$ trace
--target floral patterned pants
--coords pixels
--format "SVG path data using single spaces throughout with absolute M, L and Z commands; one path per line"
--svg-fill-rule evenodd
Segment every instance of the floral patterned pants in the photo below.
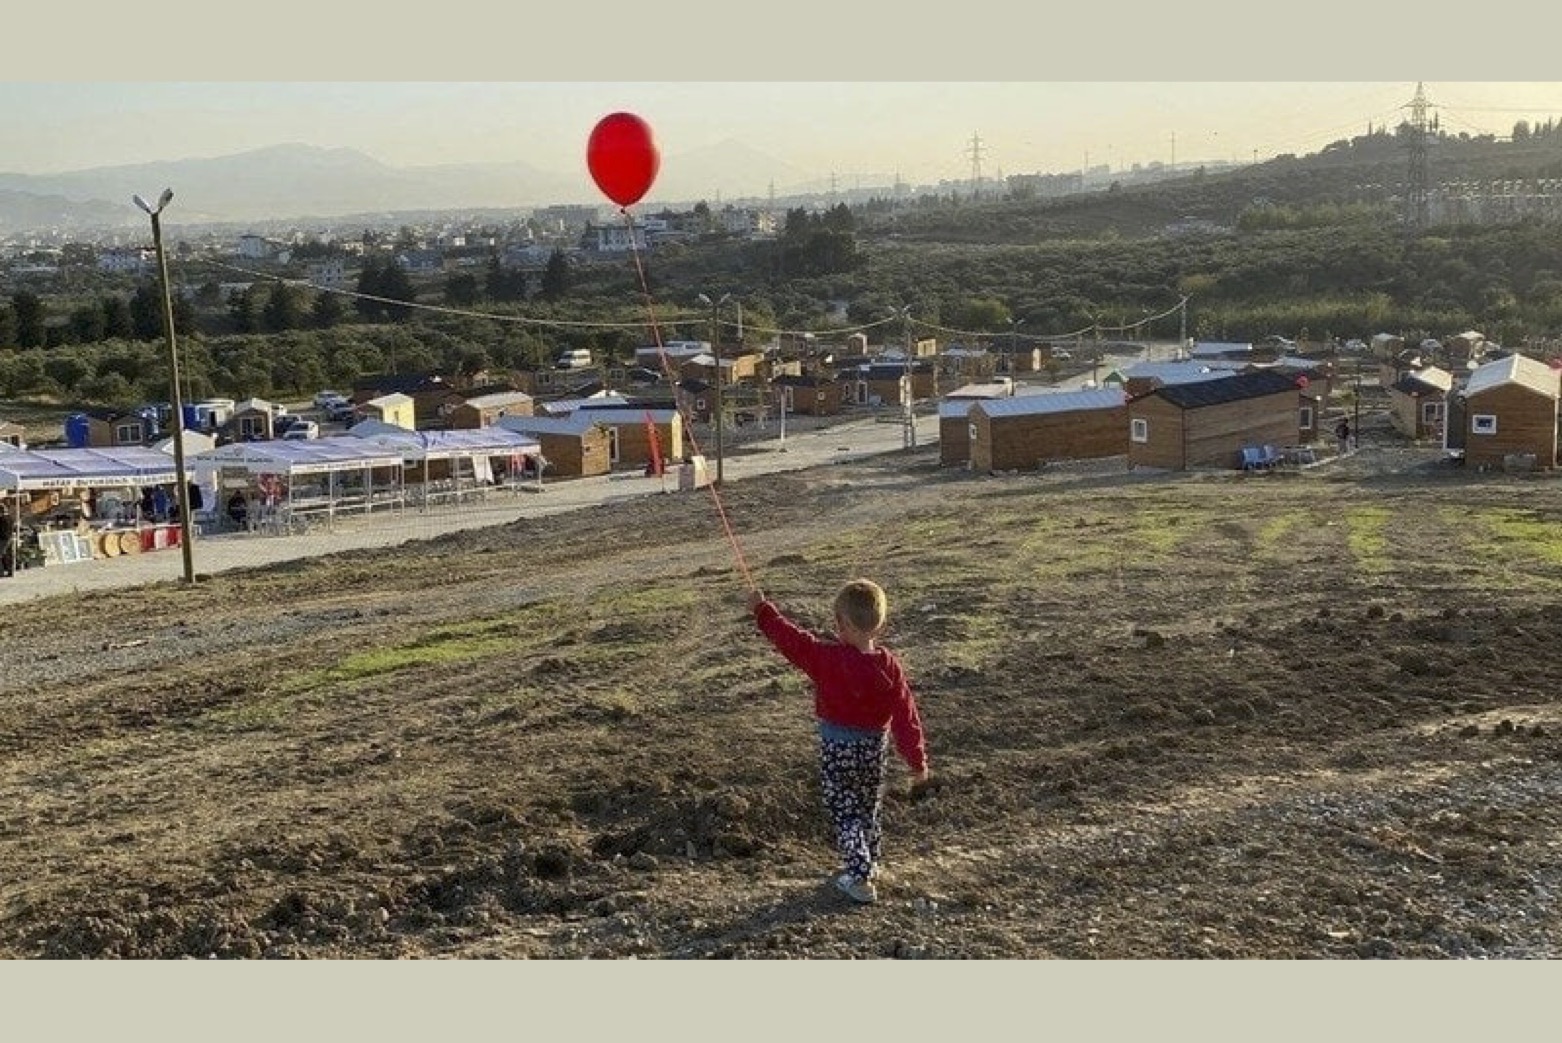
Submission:
M 823 803 L 833 829 L 836 846 L 847 872 L 865 881 L 881 855 L 881 814 L 887 753 L 887 739 L 881 735 L 873 739 L 845 741 L 824 737 L 820 738 L 821 776 Z

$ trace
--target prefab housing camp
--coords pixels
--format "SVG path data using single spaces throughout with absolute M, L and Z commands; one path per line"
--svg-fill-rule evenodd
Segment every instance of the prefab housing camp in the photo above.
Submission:
M 995 471 L 1029 469 L 1050 461 L 1104 458 L 1124 454 L 1127 440 L 1126 396 L 1119 390 L 1092 389 L 972 401 L 968 419 L 968 465 L 972 470 Z
M 1453 375 L 1437 366 L 1426 366 L 1419 370 L 1405 373 L 1388 391 L 1391 424 L 1401 433 L 1414 440 L 1432 439 L 1442 442 L 1446 400 L 1453 387 Z
M 470 398 L 451 408 L 448 413 L 448 422 L 451 429 L 478 429 L 491 426 L 504 416 L 531 416 L 534 410 L 532 396 L 520 391 L 490 393 Z
M 574 415 L 587 416 L 609 431 L 612 463 L 616 465 L 641 467 L 653 462 L 653 446 L 664 464 L 680 462 L 684 456 L 683 420 L 675 407 L 640 405 L 598 405 L 588 398 Z
M 1557 465 L 1558 403 L 1562 373 L 1546 364 L 1515 353 L 1472 370 L 1464 389 L 1464 458 L 1467 465 L 1513 469 L 1517 466 L 1554 469 Z
M 817 375 L 781 375 L 772 380 L 773 391 L 777 398 L 777 409 L 795 415 L 824 416 L 842 413 L 843 391 L 841 383 L 833 378 Z
M 1267 445 L 1284 446 L 1295 444 L 1299 436 L 1300 391 L 1294 379 L 1274 371 L 1259 371 L 1216 380 L 1161 387 L 1130 402 L 1128 409 L 1128 465 L 1176 470 L 1240 467 L 1243 447 Z
M 975 401 L 1007 398 L 1013 395 L 1012 383 L 983 383 L 965 385 L 948 394 L 938 405 L 940 460 L 941 466 L 964 465 L 969 461 L 969 412 Z
M 611 440 L 608 430 L 588 412 L 561 417 L 524 416 L 507 416 L 499 419 L 494 426 L 531 436 L 539 443 L 542 456 L 547 462 L 543 473 L 545 477 L 587 477 L 607 474 L 611 469 Z

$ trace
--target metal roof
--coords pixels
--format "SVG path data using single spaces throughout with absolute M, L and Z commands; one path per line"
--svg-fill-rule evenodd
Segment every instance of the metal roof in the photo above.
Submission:
M 1446 393 L 1451 390 L 1453 383 L 1452 373 L 1435 366 L 1428 366 L 1418 370 L 1405 373 L 1393 388 L 1410 393 L 1419 393 L 1423 388 Z
M 533 397 L 525 392 L 517 391 L 479 395 L 465 400 L 464 405 L 482 409 L 498 407 L 530 401 Z
M 976 400 L 971 403 L 973 410 L 978 407 L 989 418 L 1049 414 L 1119 408 L 1127 402 L 1127 396 L 1119 389 L 1088 389 L 1075 391 L 1057 391 L 988 400 Z
M 1516 353 L 1481 365 L 1472 371 L 1466 384 L 1465 391 L 1467 396 L 1474 395 L 1498 386 L 1513 385 L 1522 386 L 1553 399 L 1559 398 L 1559 384 L 1562 380 L 1562 373 L 1546 364 Z
M 1184 361 L 1155 363 L 1147 362 L 1137 363 L 1122 371 L 1125 379 L 1145 379 L 1156 380 L 1164 384 L 1182 384 L 1230 377 L 1239 371 L 1239 366 L 1247 366 L 1246 362 L 1234 365 L 1220 365 L 1217 360 L 1202 361 Z
M 1165 386 L 1150 392 L 1145 398 L 1158 396 L 1182 409 L 1195 409 L 1270 395 L 1286 391 L 1299 392 L 1295 378 L 1273 371 L 1268 370 L 1247 374 L 1237 374 L 1224 379 Z
M 601 426 L 601 420 L 590 411 L 575 413 L 561 417 L 535 416 L 509 416 L 500 418 L 494 425 L 516 433 L 537 435 L 553 434 L 579 437 L 595 426 Z

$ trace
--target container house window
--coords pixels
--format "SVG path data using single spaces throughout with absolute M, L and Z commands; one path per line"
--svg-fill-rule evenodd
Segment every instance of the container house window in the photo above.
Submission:
M 1439 402 L 1427 402 L 1422 404 L 1422 419 L 1425 424 L 1435 424 L 1441 422 L 1444 416 L 1444 403 Z
M 1497 431 L 1497 417 L 1492 414 L 1478 414 L 1471 417 L 1471 432 L 1479 435 L 1494 435 Z
M 1148 424 L 1148 420 L 1141 418 L 1133 418 L 1131 422 L 1130 436 L 1132 441 L 1136 443 L 1147 443 L 1149 439 Z
M 1311 406 L 1302 406 L 1299 412 L 1299 425 L 1302 430 L 1310 430 L 1313 426 L 1313 410 Z

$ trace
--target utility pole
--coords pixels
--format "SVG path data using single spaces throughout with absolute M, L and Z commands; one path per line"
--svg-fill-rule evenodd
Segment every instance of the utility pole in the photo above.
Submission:
M 711 336 L 714 359 L 714 392 L 713 396 L 716 475 L 714 483 L 718 488 L 722 486 L 723 474 L 723 416 L 724 412 L 722 358 L 719 337 L 719 308 L 731 298 L 731 294 L 725 294 L 718 300 L 713 301 L 710 297 L 702 293 L 696 299 L 712 308 Z
M 981 190 L 981 144 L 979 135 L 973 134 L 970 147 L 970 153 L 972 165 L 972 199 L 979 198 Z
M 1181 359 L 1187 347 L 1187 304 L 1189 299 L 1185 294 L 1179 302 L 1180 320 L 1178 351 L 1176 358 Z
M 1407 177 L 1405 225 L 1408 232 L 1413 234 L 1425 230 L 1429 215 L 1429 188 L 1427 162 L 1428 125 L 1427 116 L 1428 104 L 1422 83 L 1418 82 L 1415 95 L 1407 107 L 1411 110 L 1410 133 L 1407 143 L 1409 165 Z
M 180 371 L 174 324 L 171 291 L 162 236 L 160 214 L 173 197 L 172 189 L 165 189 L 155 208 L 139 195 L 133 195 L 133 202 L 150 216 L 162 290 L 164 329 L 169 358 L 173 421 L 176 505 L 180 520 L 180 539 L 184 582 L 191 585 L 194 581 L 190 496 L 185 461 L 183 406 L 180 385 Z
M 899 309 L 897 313 L 902 319 L 904 334 L 904 369 L 901 381 L 902 415 L 903 425 L 903 447 L 908 449 L 916 447 L 915 419 L 913 401 L 913 369 L 912 365 L 913 351 L 912 333 L 909 316 L 909 305 Z

